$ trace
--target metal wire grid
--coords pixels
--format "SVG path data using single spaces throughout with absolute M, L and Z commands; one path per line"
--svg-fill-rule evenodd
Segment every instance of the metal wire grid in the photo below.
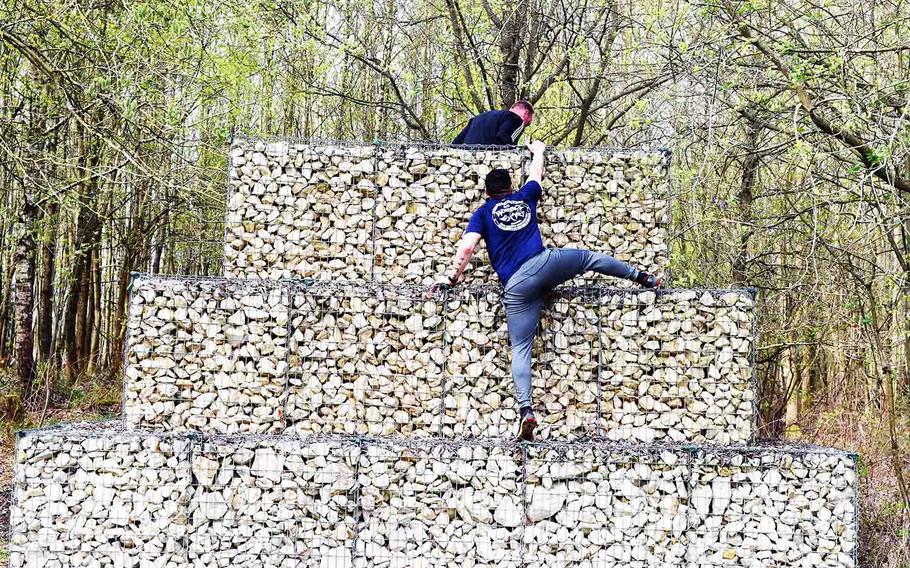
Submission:
M 689 559 L 696 559 L 700 567 L 716 567 L 743 564 L 748 560 L 770 566 L 857 566 L 858 512 L 855 504 L 858 480 L 854 454 L 819 453 L 775 454 L 752 450 L 741 453 L 701 448 L 692 456 L 692 472 L 695 483 L 691 493 L 690 524 L 694 527 L 690 538 Z
M 488 440 L 458 441 L 319 436 L 306 438 L 262 435 L 224 437 L 126 432 L 116 428 L 81 431 L 77 428 L 28 432 L 18 440 L 12 566 L 29 566 L 58 559 L 116 561 L 128 555 L 142 564 L 160 562 L 164 556 L 175 565 L 229 565 L 378 566 L 450 566 L 456 563 L 477 566 L 751 566 L 855 566 L 857 514 L 853 502 L 857 484 L 854 455 L 827 449 L 773 445 L 735 447 L 552 442 L 529 444 Z M 47 525 L 64 531 L 51 540 L 38 537 Z M 64 461 L 82 446 L 91 446 L 73 465 Z M 114 505 L 103 510 L 94 500 L 109 494 Z M 85 545 L 85 556 L 73 556 L 74 547 Z M 151 511 L 134 517 L 139 504 Z
M 216 432 L 278 432 L 461 437 L 513 437 L 517 418 L 511 374 L 509 338 L 497 287 L 463 287 L 428 298 L 422 286 L 284 281 L 145 278 L 134 281 L 130 308 L 124 414 L 127 424 Z M 749 291 L 669 291 L 660 293 L 589 287 L 558 290 L 545 308 L 533 358 L 533 395 L 543 437 L 606 437 L 612 439 L 737 442 L 751 440 L 752 299 Z
M 521 180 L 521 152 L 515 150 L 466 148 L 438 146 L 396 146 L 382 147 L 385 154 L 377 167 L 378 200 L 376 210 L 376 239 L 373 244 L 374 258 L 374 277 L 384 282 L 399 283 L 432 283 L 448 270 L 455 245 L 465 229 L 473 211 L 484 201 L 484 178 L 489 171 L 497 167 L 509 170 L 516 184 Z M 492 270 L 481 254 L 472 261 L 471 278 L 492 281 Z
M 362 521 L 356 557 L 364 558 L 368 566 L 450 566 L 456 563 L 477 566 L 520 566 L 520 548 L 523 519 L 520 492 L 520 460 L 515 449 L 494 445 L 475 444 L 462 446 L 433 444 L 418 446 L 403 446 L 390 441 L 366 444 L 364 461 L 360 469 Z
M 349 559 L 350 543 L 354 540 L 356 520 L 355 467 L 359 454 L 358 440 L 315 441 L 311 444 L 301 444 L 288 439 L 243 437 L 239 439 L 202 439 L 193 445 L 192 460 L 194 490 L 187 506 L 189 528 L 187 558 L 190 565 L 273 566 L 297 565 L 308 566 L 324 566 Z
M 645 292 L 635 295 L 605 295 L 600 298 L 600 348 L 602 355 L 601 380 L 604 390 L 602 427 L 606 436 L 615 440 L 634 438 L 644 443 L 668 437 L 677 443 L 695 439 L 723 444 L 748 441 L 753 435 L 753 402 L 755 397 L 752 357 L 755 347 L 752 337 L 754 298 L 753 292 L 725 293 L 689 290 L 671 293 L 672 301 L 662 302 L 653 293 Z
M 426 288 L 380 285 L 315 283 L 292 288 L 291 353 L 287 410 L 288 429 L 298 433 L 326 432 L 380 435 L 434 435 L 438 429 L 445 355 L 442 308 L 438 302 L 425 297 Z
M 273 278 L 302 277 L 335 277 L 353 279 L 369 278 L 372 262 L 372 229 L 374 216 L 376 149 L 370 145 L 339 147 L 275 142 L 265 145 L 258 151 L 245 153 L 243 147 L 235 145 L 230 153 L 229 194 L 226 220 L 225 271 L 226 276 L 245 276 Z
M 583 248 L 611 254 L 653 274 L 663 275 L 669 260 L 668 230 L 671 214 L 669 202 L 672 197 L 669 188 L 669 152 L 641 153 L 630 150 L 617 150 L 612 153 L 588 149 L 560 149 L 548 157 L 543 187 L 544 196 L 539 205 L 540 229 L 545 242 L 557 247 Z M 573 280 L 577 286 L 603 278 L 595 275 L 584 275 Z M 625 282 L 617 281 L 617 285 L 626 286 Z
M 216 432 L 275 432 L 283 430 L 282 407 L 288 365 L 288 301 L 282 287 L 258 280 L 222 280 L 137 277 L 132 280 L 126 341 L 127 347 L 122 416 L 127 424 Z
M 186 436 L 117 432 L 115 437 L 104 427 L 77 428 L 71 429 L 47 429 L 17 433 L 11 517 L 10 567 L 45 568 L 51 566 L 105 565 L 122 566 L 167 564 L 184 558 L 187 544 L 185 506 L 192 485 L 189 466 L 190 439 Z
M 232 146 L 225 248 L 225 275 L 275 278 L 302 277 L 430 284 L 446 270 L 453 249 L 474 209 L 483 201 L 483 177 L 494 166 L 511 170 L 516 184 L 523 178 L 528 154 L 521 148 L 380 144 L 374 146 L 244 140 Z M 547 188 L 557 179 L 564 183 L 542 199 L 540 213 L 544 237 L 560 246 L 586 247 L 610 253 L 653 272 L 662 272 L 666 262 L 667 185 L 659 180 L 666 174 L 666 152 L 648 154 L 629 150 L 606 157 L 600 149 L 552 151 Z M 482 252 L 473 259 L 470 270 L 475 281 L 494 282 L 491 268 Z

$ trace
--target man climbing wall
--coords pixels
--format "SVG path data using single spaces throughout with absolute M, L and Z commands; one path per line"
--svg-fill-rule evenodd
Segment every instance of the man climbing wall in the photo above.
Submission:
M 555 287 L 579 275 L 591 271 L 633 281 L 647 288 L 653 288 L 662 284 L 658 278 L 605 254 L 577 249 L 544 248 L 537 220 L 537 204 L 542 194 L 541 182 L 543 178 L 545 144 L 538 140 L 529 146 L 533 155 L 527 182 L 515 193 L 508 170 L 494 169 L 486 176 L 485 183 L 488 199 L 472 216 L 466 230 L 458 244 L 451 268 L 444 281 L 434 285 L 433 289 L 454 285 L 462 280 L 464 271 L 482 238 L 486 244 L 490 261 L 504 287 L 503 296 L 512 351 L 512 372 L 520 414 L 519 438 L 532 441 L 536 423 L 531 400 L 531 351 L 545 296 Z
M 526 126 L 530 125 L 533 119 L 533 108 L 530 102 L 524 101 L 518 101 L 507 110 L 495 110 L 482 113 L 472 118 L 451 144 L 462 145 L 493 145 L 514 146 Z

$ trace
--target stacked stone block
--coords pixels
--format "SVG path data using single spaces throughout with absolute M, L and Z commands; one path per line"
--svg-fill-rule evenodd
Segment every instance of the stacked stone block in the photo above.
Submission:
M 301 142 L 237 140 L 231 148 L 225 246 L 225 276 L 260 278 L 312 278 L 328 280 L 376 281 L 397 284 L 431 284 L 447 268 L 453 249 L 473 211 L 484 200 L 483 179 L 492 168 L 508 168 L 516 186 L 521 185 L 530 158 L 525 150 L 492 147 L 483 149 L 432 145 L 315 145 Z M 581 247 L 607 252 L 652 272 L 663 273 L 668 257 L 669 190 L 666 172 L 669 156 L 664 152 L 589 150 L 551 150 L 539 215 L 545 239 L 557 246 Z M 483 251 L 473 261 L 469 277 L 476 282 L 497 283 Z
M 677 445 L 626 445 L 608 441 L 524 444 L 509 440 L 398 439 L 340 436 L 163 434 L 107 424 L 36 431 L 20 436 L 17 443 L 12 552 L 12 566 L 276 566 L 336 567 L 347 566 L 606 566 L 787 566 L 805 568 L 852 566 L 857 541 L 854 455 L 807 446 L 759 445 L 746 448 L 688 448 Z
M 382 284 L 139 277 L 134 280 L 128 328 L 124 412 L 128 425 L 210 433 L 267 432 L 326 433 L 381 436 L 512 437 L 517 417 L 511 373 L 509 340 L 498 288 L 474 286 L 428 295 L 426 287 Z M 750 441 L 755 394 L 752 373 L 754 311 L 752 294 L 747 290 L 652 291 L 589 287 L 560 289 L 549 302 L 535 350 L 534 398 L 539 406 L 542 437 L 563 439 L 603 436 L 612 440 L 735 443 Z
M 518 443 L 507 330 L 498 286 L 482 250 L 469 268 L 472 285 L 428 295 L 427 288 L 445 268 L 471 212 L 482 202 L 482 179 L 492 167 L 505 167 L 521 182 L 530 156 L 521 149 L 311 142 L 236 140 L 230 150 L 224 278 L 138 277 L 133 281 L 128 316 L 122 422 L 23 432 L 17 441 L 11 563 L 12 567 L 126 566 L 439 567 L 457 565 L 505 568 L 539 566 L 854 567 L 857 559 L 856 456 L 833 449 L 755 442 L 755 309 L 752 291 L 609 288 L 581 277 L 549 297 L 534 352 L 534 391 L 543 442 Z M 667 265 L 670 200 L 666 153 L 593 149 L 550 150 L 539 217 L 548 244 L 599 249 L 658 274 Z

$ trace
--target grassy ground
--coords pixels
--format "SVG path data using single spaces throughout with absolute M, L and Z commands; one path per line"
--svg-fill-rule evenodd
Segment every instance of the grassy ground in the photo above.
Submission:
M 817 407 L 807 413 L 802 425 L 800 441 L 851 450 L 860 453 L 859 469 L 860 489 L 860 566 L 871 568 L 910 568 L 910 511 L 903 510 L 891 457 L 887 425 L 881 413 L 870 411 L 859 413 L 846 412 L 841 409 Z M 904 418 L 898 429 L 904 479 L 910 483 L 910 422 L 907 411 L 901 413 Z
M 46 408 L 43 397 L 38 394 L 34 402 L 35 410 L 27 411 L 14 421 L 0 420 L 0 566 L 5 565 L 8 559 L 8 546 L 10 534 L 9 516 L 12 493 L 12 481 L 16 431 L 26 429 L 53 425 L 61 422 L 106 420 L 116 417 L 119 413 L 120 382 L 108 379 L 86 381 L 75 385 L 56 385 L 53 392 L 66 393 L 48 399 Z M 8 375 L 0 373 L 0 392 L 7 393 L 16 392 L 16 386 Z
M 798 437 L 799 441 L 851 450 L 860 453 L 860 510 L 861 534 L 860 565 L 865 568 L 910 568 L 910 512 L 902 510 L 890 454 L 886 426 L 880 412 L 849 413 L 842 410 L 817 406 L 805 414 Z M 13 456 L 16 430 L 73 421 L 93 421 L 113 418 L 119 413 L 119 381 L 109 380 L 78 385 L 65 389 L 68 395 L 52 401 L 47 411 L 32 411 L 14 424 L 0 422 L 0 563 L 5 563 L 8 556 L 9 522 Z M 906 420 L 899 427 L 905 478 L 910 482 L 910 420 Z M 0 389 L 11 388 L 9 384 L 0 377 Z

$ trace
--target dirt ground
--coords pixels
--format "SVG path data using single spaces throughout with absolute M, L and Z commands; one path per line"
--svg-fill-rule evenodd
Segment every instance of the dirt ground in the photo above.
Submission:
M 0 445 L 0 566 L 7 561 L 7 555 L 6 551 L 10 536 L 10 511 L 12 492 L 12 473 L 14 446 L 14 437 L 9 436 L 10 440 L 4 440 L 2 445 Z

